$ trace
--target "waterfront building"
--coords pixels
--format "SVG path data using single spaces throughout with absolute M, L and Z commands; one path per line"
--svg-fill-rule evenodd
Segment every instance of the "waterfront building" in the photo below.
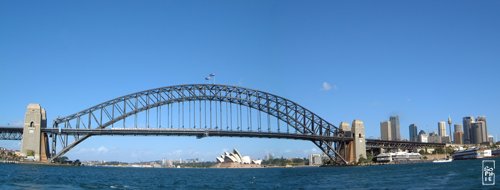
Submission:
M 323 163 L 322 164 L 322 159 L 320 154 L 310 154 L 309 157 L 309 165 L 314 166 L 322 165 Z
M 380 123 L 381 140 L 392 140 L 391 126 L 390 121 L 384 121 Z
M 360 158 L 367 158 L 366 153 L 366 146 L 365 133 L 365 129 L 363 121 L 359 120 L 354 120 L 352 124 L 352 130 L 354 138 L 353 140 L 354 142 L 354 162 L 358 162 Z
M 234 148 L 232 153 L 228 152 L 223 152 L 225 153 L 217 157 L 216 158 L 217 163 L 227 163 L 246 164 L 260 164 L 261 162 L 261 160 L 251 160 L 249 156 L 242 156 L 239 152 L 239 151 L 235 149 Z
M 393 116 L 390 117 L 391 130 L 391 134 L 392 140 L 401 140 L 400 131 L 400 127 L 399 116 L 397 115 Z
M 446 122 L 442 121 L 438 122 L 438 134 L 441 138 L 442 137 L 446 136 Z
M 471 144 L 471 133 L 472 123 L 474 123 L 474 117 L 470 116 L 468 116 L 463 118 L 463 131 L 464 133 L 463 138 L 464 144 Z

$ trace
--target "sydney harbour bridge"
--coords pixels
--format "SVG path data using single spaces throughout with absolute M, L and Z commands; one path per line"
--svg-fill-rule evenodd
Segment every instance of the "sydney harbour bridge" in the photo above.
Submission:
M 162 87 L 130 94 L 113 99 L 64 117 L 58 117 L 52 122 L 52 126 L 48 127 L 45 115 L 45 110 L 38 105 L 30 104 L 26 113 L 24 126 L 16 127 L 0 127 L 0 140 L 22 140 L 22 150 L 31 147 L 29 151 L 38 156 L 38 161 L 53 161 L 62 156 L 80 143 L 92 136 L 103 135 L 110 136 L 117 135 L 150 136 L 194 136 L 198 138 L 211 137 L 239 137 L 293 139 L 310 141 L 318 147 L 329 159 L 331 164 L 351 164 L 358 159 L 352 160 L 352 147 L 356 144 L 355 138 L 363 138 L 366 144 L 366 149 L 382 148 L 387 149 L 412 149 L 428 147 L 444 147 L 442 143 L 425 143 L 402 141 L 385 141 L 376 139 L 364 139 L 364 129 L 361 134 L 354 133 L 348 129 L 339 128 L 308 109 L 288 99 L 267 92 L 234 86 L 211 84 L 191 84 Z

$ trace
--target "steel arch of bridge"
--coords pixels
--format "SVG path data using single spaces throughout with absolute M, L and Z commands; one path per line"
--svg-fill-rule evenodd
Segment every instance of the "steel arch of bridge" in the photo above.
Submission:
M 265 113 L 278 119 L 278 133 L 285 133 L 289 134 L 289 131 L 280 131 L 279 120 L 296 130 L 297 136 L 331 137 L 337 137 L 336 140 L 317 138 L 311 138 L 313 143 L 321 149 L 331 160 L 342 164 L 346 163 L 345 159 L 339 154 L 339 150 L 344 144 L 342 131 L 335 126 L 304 107 L 292 101 L 282 97 L 265 92 L 236 86 L 209 84 L 192 84 L 188 85 L 180 85 L 163 87 L 139 92 L 116 98 L 105 102 L 71 115 L 55 119 L 53 125 L 53 130 L 60 130 L 52 133 L 52 160 L 61 156 L 75 146 L 96 133 L 64 133 L 63 130 L 70 129 L 75 129 L 79 131 L 105 130 L 106 127 L 113 126 L 121 121 L 125 124 L 126 119 L 134 115 L 137 123 L 137 115 L 142 112 L 146 112 L 148 115 L 151 109 L 175 103 L 194 101 L 203 101 L 209 101 L 222 102 L 239 105 Z M 62 145 L 62 148 L 58 153 L 56 149 L 57 138 Z M 293 134 L 282 138 L 293 138 Z M 268 133 L 263 131 L 259 128 L 258 133 Z M 69 135 L 73 137 L 73 142 L 68 139 Z M 147 127 L 149 127 L 149 114 L 146 122 L 148 122 Z M 215 130 L 225 131 L 221 125 L 221 128 Z M 239 130 L 244 131 L 243 127 Z M 181 129 L 188 131 L 190 129 Z

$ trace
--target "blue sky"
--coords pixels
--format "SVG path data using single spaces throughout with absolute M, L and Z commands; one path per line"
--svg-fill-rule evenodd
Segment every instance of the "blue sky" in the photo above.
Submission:
M 146 1 L 82 1 L 40 2 L 0 1 L 0 84 L 1 94 L 0 125 L 13 125 L 22 123 L 26 105 L 32 102 L 40 103 L 47 111 L 50 124 L 53 118 L 70 114 L 119 96 L 147 89 L 178 84 L 203 83 L 207 73 L 216 73 L 216 83 L 237 85 L 262 90 L 288 98 L 308 108 L 337 126 L 340 121 L 365 120 L 368 137 L 379 137 L 379 122 L 394 114 L 400 115 L 402 136 L 408 138 L 408 125 L 415 122 L 424 131 L 437 131 L 437 122 L 451 116 L 455 123 L 461 123 L 461 117 L 469 115 L 485 115 L 488 119 L 488 132 L 496 137 L 500 134 L 498 73 L 500 69 L 500 24 L 500 1 L 453 1 Z M 207 138 L 199 140 L 185 137 L 92 137 L 68 153 L 69 157 L 87 160 L 112 160 L 135 161 L 165 158 L 173 159 L 198 157 L 210 161 L 224 150 L 238 148 L 244 154 L 261 158 L 268 153 L 290 157 L 305 157 L 309 153 L 318 151 L 312 143 L 305 141 L 231 138 Z M 0 146 L 18 148 L 19 142 L 0 141 Z M 323 83 L 328 83 L 332 88 L 324 90 Z

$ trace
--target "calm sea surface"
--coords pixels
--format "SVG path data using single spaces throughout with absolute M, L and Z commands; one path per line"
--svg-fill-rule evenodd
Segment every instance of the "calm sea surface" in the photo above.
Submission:
M 40 165 L 0 164 L 0 189 L 345 189 L 478 189 L 500 189 L 499 177 L 496 177 L 496 185 L 488 187 L 481 185 L 481 160 L 470 160 L 468 161 L 455 161 L 451 163 L 437 164 L 428 163 L 418 164 L 331 168 L 272 168 L 250 169 L 162 169 L 128 168 L 86 167 L 46 166 Z M 496 163 L 500 165 L 500 159 L 496 158 Z M 495 173 L 500 174 L 498 166 Z

